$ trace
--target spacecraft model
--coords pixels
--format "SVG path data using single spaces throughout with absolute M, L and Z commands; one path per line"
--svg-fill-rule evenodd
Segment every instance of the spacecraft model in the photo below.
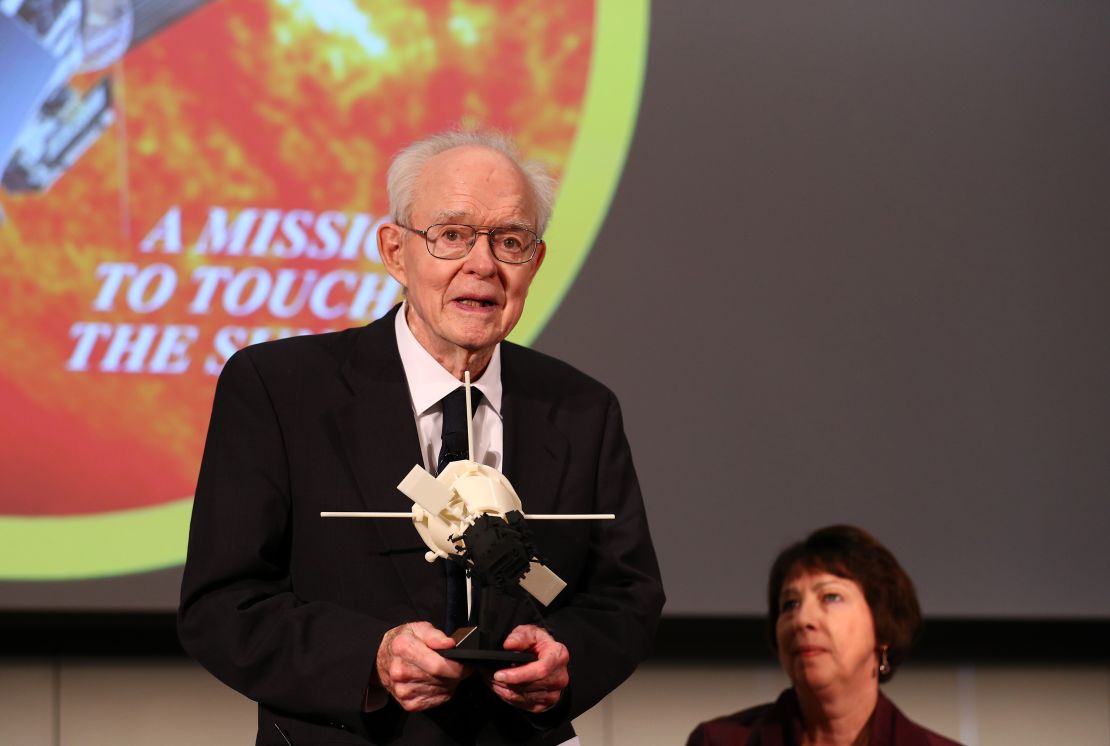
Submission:
M 470 376 L 465 372 L 465 384 L 469 459 L 449 463 L 436 478 L 419 465 L 414 466 L 397 488 L 414 502 L 411 512 L 321 512 L 321 517 L 372 518 L 385 519 L 410 518 L 427 548 L 425 559 L 430 562 L 442 559 L 460 564 L 472 580 L 486 587 L 495 587 L 509 595 L 519 594 L 518 587 L 546 606 L 565 588 L 566 583 L 540 561 L 526 521 L 545 520 L 613 520 L 615 514 L 525 514 L 519 497 L 506 477 L 495 469 L 474 461 Z M 463 628 L 456 636 L 457 649 L 478 644 L 472 628 Z M 484 650 L 490 660 L 511 660 L 497 655 L 516 651 Z M 448 649 L 447 657 L 471 658 Z
M 83 94 L 69 84 L 76 74 L 103 70 L 119 60 L 130 49 L 211 0 L 0 0 L 0 69 L 5 72 L 0 84 L 0 155 L 0 187 L 10 193 L 46 192 L 115 120 L 111 77 L 104 75 Z

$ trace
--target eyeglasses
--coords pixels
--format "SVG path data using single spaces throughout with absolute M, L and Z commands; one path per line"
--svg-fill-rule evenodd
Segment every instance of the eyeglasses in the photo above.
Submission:
M 446 260 L 460 259 L 466 256 L 474 246 L 479 235 L 487 235 L 494 259 L 509 264 L 521 264 L 529 262 L 535 255 L 541 240 L 535 232 L 521 227 L 496 227 L 474 226 L 462 224 L 433 224 L 424 231 L 397 223 L 401 227 L 420 235 L 425 238 L 428 251 L 433 257 Z

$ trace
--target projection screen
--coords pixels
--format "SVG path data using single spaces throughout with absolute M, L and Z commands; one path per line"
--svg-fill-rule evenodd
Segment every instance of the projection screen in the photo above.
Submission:
M 588 1 L 560 3 L 306 2 L 85 3 L 73 0 L 48 11 L 0 3 L 0 348 L 0 610 L 171 611 L 175 606 L 192 495 L 216 376 L 229 354 L 247 343 L 368 323 L 399 301 L 401 290 L 377 261 L 375 231 L 388 212 L 383 175 L 393 153 L 415 137 L 452 126 L 502 128 L 562 179 L 545 261 L 513 339 L 560 357 L 611 386 L 621 400 L 665 581 L 671 618 L 762 615 L 764 579 L 775 552 L 818 526 L 847 521 L 869 529 L 893 550 L 916 581 L 926 615 L 970 619 L 1106 619 L 1110 515 L 1110 300 L 1110 44 L 1110 6 L 1078 2 L 801 3 Z

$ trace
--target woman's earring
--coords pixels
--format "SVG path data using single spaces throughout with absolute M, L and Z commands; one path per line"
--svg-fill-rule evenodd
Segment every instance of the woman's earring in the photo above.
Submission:
M 891 667 L 887 655 L 888 648 L 887 644 L 880 647 L 880 659 L 878 671 L 881 676 L 888 676 L 891 672 Z

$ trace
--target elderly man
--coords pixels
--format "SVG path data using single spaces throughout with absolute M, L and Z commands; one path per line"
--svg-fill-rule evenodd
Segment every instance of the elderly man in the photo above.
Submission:
M 504 341 L 521 314 L 530 284 L 546 257 L 542 235 L 553 203 L 554 183 L 538 166 L 521 161 L 510 141 L 498 136 L 467 132 L 434 136 L 404 149 L 389 169 L 389 189 L 393 219 L 378 232 L 381 261 L 407 292 L 404 304 L 365 328 L 249 346 L 229 359 L 218 383 L 194 507 L 178 622 L 184 649 L 227 684 L 259 702 L 258 744 L 576 744 L 570 721 L 605 697 L 648 654 L 663 599 L 658 569 L 617 401 L 608 389 L 564 363 Z M 494 671 L 449 660 L 438 653 L 454 645 L 446 633 L 459 615 L 460 578 L 408 550 L 419 541 L 407 521 L 324 521 L 320 510 L 407 510 L 410 503 L 395 487 L 415 462 L 433 470 L 440 461 L 445 402 L 468 370 L 477 391 L 474 458 L 505 473 L 531 513 L 616 513 L 612 522 L 559 521 L 531 527 L 546 564 L 569 584 L 538 619 L 532 604 L 497 599 L 497 619 L 481 621 L 503 627 L 505 649 L 532 652 L 536 661 Z

